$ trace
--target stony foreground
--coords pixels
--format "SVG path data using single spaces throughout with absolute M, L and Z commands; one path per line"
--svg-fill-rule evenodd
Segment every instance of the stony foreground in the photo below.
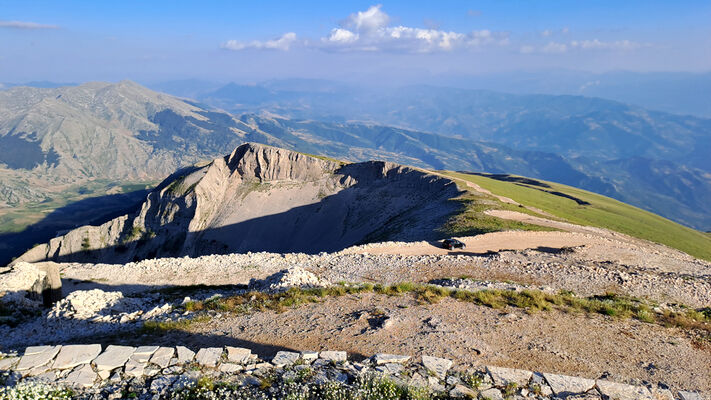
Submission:
M 112 399 L 127 398 L 152 399 L 175 398 L 319 398 L 323 397 L 380 399 L 402 398 L 551 399 L 555 398 L 636 400 L 641 399 L 703 399 L 698 393 L 679 391 L 676 395 L 666 388 L 627 385 L 600 379 L 595 380 L 554 374 L 490 366 L 478 369 L 462 370 L 456 368 L 452 360 L 424 355 L 417 362 L 407 355 L 379 354 L 360 361 L 350 360 L 344 351 L 300 352 L 279 351 L 268 363 L 248 349 L 236 347 L 210 347 L 193 351 L 185 347 L 126 346 L 90 344 L 84 345 L 35 346 L 26 348 L 21 356 L 5 355 L 0 361 L 0 378 L 7 388 L 0 390 L 0 399 L 17 397 L 24 392 L 53 391 L 58 398 Z

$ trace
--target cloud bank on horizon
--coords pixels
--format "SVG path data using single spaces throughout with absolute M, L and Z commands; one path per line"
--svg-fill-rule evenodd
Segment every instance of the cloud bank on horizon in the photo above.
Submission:
M 600 72 L 624 70 L 642 72 L 668 71 L 701 72 L 711 71 L 711 4 L 706 0 L 671 2 L 660 0 L 594 0 L 530 2 L 503 2 L 496 0 L 478 0 L 475 7 L 467 0 L 453 0 L 441 3 L 388 0 L 380 4 L 354 0 L 331 2 L 320 0 L 240 2 L 213 0 L 198 3 L 157 0 L 149 2 L 95 2 L 88 0 L 49 2 L 42 9 L 22 0 L 6 0 L 0 8 L 0 76 L 3 82 L 51 81 L 60 82 L 131 79 L 144 82 L 191 79 L 251 82 L 292 77 L 369 82 L 429 83 L 432 77 L 459 77 L 502 72 L 573 71 Z
M 19 29 L 24 30 L 47 29 L 58 29 L 60 26 L 43 24 L 33 22 L 19 21 L 10 21 L 0 20 L 0 28 Z
M 511 44 L 510 32 L 485 29 L 462 32 L 399 25 L 391 26 L 392 17 L 383 10 L 382 4 L 370 6 L 367 10 L 352 13 L 336 27 L 332 28 L 329 34 L 317 40 L 297 39 L 296 32 L 288 32 L 277 38 L 266 41 L 251 40 L 247 42 L 234 39 L 228 40 L 220 46 L 224 49 L 238 51 L 249 49 L 256 49 L 288 51 L 295 45 L 328 51 L 353 52 L 389 52 L 422 53 L 445 52 L 480 48 L 484 46 L 507 46 Z M 629 51 L 654 45 L 647 43 L 640 43 L 627 39 L 611 41 L 602 41 L 596 38 L 582 40 L 572 40 L 565 42 L 550 41 L 540 45 L 521 43 L 519 47 L 520 54 L 545 53 L 563 53 L 576 50 L 606 50 Z M 540 32 L 540 37 L 565 36 L 571 32 L 567 26 L 558 30 L 546 29 Z M 482 12 L 473 12 L 469 10 L 468 14 L 472 16 L 480 16 Z

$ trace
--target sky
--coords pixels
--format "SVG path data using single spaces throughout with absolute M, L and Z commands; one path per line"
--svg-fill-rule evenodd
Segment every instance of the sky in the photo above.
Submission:
M 350 81 L 425 81 L 431 77 L 476 75 L 514 71 L 681 71 L 702 72 L 711 71 L 711 1 L 603 0 L 541 1 L 416 1 L 206 1 L 0 1 L 0 82 L 52 81 L 57 82 L 81 82 L 93 80 L 155 82 L 185 79 L 248 82 L 286 78 L 317 78 Z

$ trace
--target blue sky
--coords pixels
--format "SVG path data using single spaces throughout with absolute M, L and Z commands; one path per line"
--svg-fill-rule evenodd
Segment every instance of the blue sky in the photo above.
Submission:
M 352 80 L 426 80 L 429 76 L 479 74 L 491 72 L 568 69 L 601 72 L 612 70 L 653 71 L 711 71 L 711 1 L 439 1 L 391 1 L 375 2 L 353 1 L 254 1 L 120 1 L 0 1 L 0 83 L 36 80 L 72 81 L 132 79 L 145 82 L 191 78 L 248 82 L 276 78 L 301 77 Z

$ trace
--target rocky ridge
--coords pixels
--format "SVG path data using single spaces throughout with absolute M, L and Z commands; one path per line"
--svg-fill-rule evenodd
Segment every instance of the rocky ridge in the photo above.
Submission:
M 449 201 L 460 193 L 453 181 L 406 167 L 384 162 L 368 162 L 343 165 L 283 149 L 250 143 L 240 146 L 227 156 L 216 159 L 207 165 L 186 170 L 167 179 L 151 193 L 136 214 L 121 216 L 100 226 L 84 226 L 36 247 L 18 258 L 15 262 L 48 260 L 121 263 L 148 258 L 266 250 L 284 252 L 295 251 L 310 252 L 339 250 L 362 242 L 391 239 L 410 240 L 437 237 L 435 230 L 459 207 Z

